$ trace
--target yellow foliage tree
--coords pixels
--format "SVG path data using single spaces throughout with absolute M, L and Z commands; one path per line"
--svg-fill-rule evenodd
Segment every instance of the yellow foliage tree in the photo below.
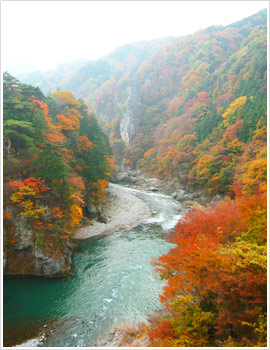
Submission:
M 196 169 L 196 176 L 199 183 L 204 183 L 208 182 L 211 177 L 211 173 L 210 169 L 214 162 L 214 159 L 212 155 L 210 155 L 206 154 L 202 156 L 198 162 Z
M 267 173 L 267 150 L 265 146 L 256 156 L 255 159 L 254 159 L 247 163 L 245 167 L 245 171 L 242 178 L 243 184 L 243 193 L 247 194 L 251 194 L 254 193 L 255 189 L 259 187 L 259 188 L 262 192 L 266 191 Z
M 247 100 L 247 97 L 245 96 L 241 96 L 233 101 L 230 105 L 226 111 L 222 116 L 224 120 L 223 123 L 226 128 L 233 124 L 236 120 L 240 118 L 243 112 L 243 110 Z

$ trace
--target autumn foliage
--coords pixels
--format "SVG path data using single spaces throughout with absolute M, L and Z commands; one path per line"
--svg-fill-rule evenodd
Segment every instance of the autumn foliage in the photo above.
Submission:
M 160 299 L 164 306 L 163 310 L 152 319 L 152 328 L 149 333 L 150 342 L 152 346 L 250 346 L 266 346 L 267 279 L 267 192 L 259 192 L 250 196 L 243 195 L 238 196 L 233 200 L 229 198 L 221 202 L 214 207 L 204 210 L 192 210 L 184 218 L 180 220 L 168 239 L 176 245 L 170 252 L 153 261 L 162 278 L 169 280 Z
M 167 237 L 175 246 L 166 254 L 152 261 L 161 277 L 168 281 L 160 297 L 163 308 L 153 315 L 149 332 L 150 346 L 167 347 L 266 347 L 267 327 L 267 140 L 266 67 L 266 52 L 264 43 L 266 39 L 265 20 L 254 24 L 251 18 L 230 29 L 198 32 L 194 35 L 174 43 L 159 60 L 159 67 L 169 58 L 174 58 L 175 65 L 171 64 L 171 71 L 175 71 L 176 80 L 163 76 L 163 84 L 174 91 L 173 99 L 161 95 L 162 89 L 155 79 L 156 71 L 147 66 L 153 80 L 143 99 L 149 103 L 150 93 L 164 99 L 159 101 L 160 115 L 167 114 L 147 137 L 153 142 L 143 143 L 146 138 L 140 134 L 140 144 L 143 148 L 143 160 L 136 160 L 143 170 L 163 178 L 183 182 L 191 189 L 202 191 L 209 196 L 222 195 L 225 199 L 214 206 L 210 206 L 203 210 L 190 210 Z M 241 38 L 243 28 L 247 30 L 243 42 Z M 147 108 L 149 114 L 158 110 Z M 238 49 L 235 39 L 242 43 Z
M 150 175 L 167 180 L 180 181 L 194 190 L 203 190 L 210 195 L 226 195 L 235 196 L 235 183 L 239 183 L 239 187 L 255 188 L 258 181 L 256 174 L 261 178 L 266 177 L 261 168 L 266 161 L 265 155 L 254 141 L 254 137 L 263 137 L 266 126 L 267 96 L 266 92 L 267 80 L 267 20 L 266 11 L 264 10 L 232 25 L 208 28 L 187 36 L 173 40 L 142 61 L 132 75 L 124 74 L 119 78 L 117 74 L 111 74 L 105 82 L 97 78 L 95 82 L 87 83 L 96 93 L 92 97 L 84 96 L 94 108 L 106 132 L 110 137 L 116 164 L 121 165 L 123 160 L 128 168 L 139 168 Z M 130 96 L 137 101 L 133 108 L 136 116 L 134 120 L 137 130 L 136 135 L 132 136 L 128 145 L 121 141 L 121 128 L 123 112 L 127 109 L 129 90 L 132 85 L 136 87 Z M 247 171 L 249 176 L 243 176 Z
M 33 233 L 33 239 L 37 247 L 62 254 L 58 249 L 63 249 L 64 243 L 79 225 L 84 214 L 89 215 L 85 206 L 85 202 L 94 206 L 98 206 L 104 198 L 104 194 L 113 166 L 110 148 L 106 137 L 99 127 L 96 118 L 91 114 L 83 103 L 78 101 L 70 92 L 56 91 L 48 97 L 44 96 L 39 89 L 19 82 L 5 72 L 4 77 L 4 205 L 5 209 L 4 222 L 4 247 L 6 254 L 16 246 L 17 240 L 15 236 L 16 228 L 16 220 L 23 219 Z

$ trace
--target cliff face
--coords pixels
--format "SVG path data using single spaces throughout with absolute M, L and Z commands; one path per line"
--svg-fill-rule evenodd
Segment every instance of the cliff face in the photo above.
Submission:
M 4 257 L 3 261 L 4 273 L 6 275 L 34 275 L 48 277 L 60 277 L 68 275 L 72 272 L 71 264 L 72 246 L 70 240 L 66 239 L 64 246 L 60 249 L 50 249 L 43 247 L 42 242 L 36 239 L 36 232 L 30 228 L 25 219 L 19 215 L 15 215 L 12 219 L 12 224 L 14 225 L 15 229 L 12 234 L 4 230 Z
M 121 119 L 120 124 L 120 131 L 121 139 L 128 145 L 129 145 L 131 140 L 134 138 L 137 133 L 137 119 L 139 111 L 140 99 L 138 92 L 138 91 L 135 85 L 132 85 L 127 87 L 128 97 L 126 103 L 126 107 Z

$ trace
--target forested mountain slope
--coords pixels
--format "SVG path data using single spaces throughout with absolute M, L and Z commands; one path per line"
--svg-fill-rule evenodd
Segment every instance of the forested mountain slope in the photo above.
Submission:
M 81 101 L 76 100 L 70 92 L 56 91 L 46 98 L 38 88 L 21 83 L 7 73 L 4 73 L 4 90 L 3 117 L 4 133 L 3 137 L 4 183 L 4 272 L 10 274 L 33 274 L 53 276 L 64 275 L 71 270 L 71 245 L 70 238 L 75 230 L 80 224 L 83 214 L 90 216 L 96 212 L 104 194 L 113 165 L 108 139 L 100 128 L 94 115 L 90 114 L 85 104 Z
M 231 189 L 235 174 L 242 179 L 243 168 L 248 160 L 251 169 L 245 181 L 255 182 L 255 169 L 266 160 L 263 146 L 266 136 L 266 44 L 266 9 L 258 13 L 229 26 L 213 26 L 182 38 L 131 44 L 120 48 L 103 60 L 90 62 L 62 75 L 56 82 L 61 87 L 69 88 L 74 94 L 82 98 L 96 114 L 103 128 L 110 137 L 115 157 L 115 162 L 131 168 L 140 168 L 145 171 L 166 178 L 174 178 L 191 186 L 205 187 L 210 193 L 224 193 Z M 41 89 L 47 83 L 43 78 L 40 82 Z M 53 85 L 52 79 L 49 84 L 51 89 Z

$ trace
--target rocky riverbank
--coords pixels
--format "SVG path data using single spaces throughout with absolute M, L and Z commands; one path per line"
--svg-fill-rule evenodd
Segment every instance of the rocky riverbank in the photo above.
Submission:
M 73 237 L 76 240 L 84 240 L 98 235 L 112 233 L 118 230 L 129 228 L 145 220 L 152 214 L 147 204 L 134 193 L 123 191 L 120 187 L 114 188 L 112 185 L 107 188 L 107 198 L 105 203 L 102 208 L 102 213 L 98 218 L 91 221 L 88 225 L 81 228 L 77 231 Z M 156 178 L 151 178 L 147 176 L 141 175 L 139 171 L 119 173 L 114 180 L 116 183 L 123 184 L 131 188 L 140 190 L 156 192 L 165 192 L 171 195 L 175 199 L 183 204 L 186 209 L 193 207 L 199 208 L 209 202 L 209 198 L 204 197 L 200 194 L 187 192 L 179 183 L 173 181 L 169 182 L 166 182 Z
M 217 195 L 213 198 L 209 196 L 203 191 L 192 192 L 190 187 L 182 185 L 174 179 L 169 181 L 162 180 L 157 178 L 153 178 L 143 174 L 139 171 L 125 171 L 127 172 L 118 173 L 113 181 L 120 184 L 122 183 L 129 184 L 130 187 L 141 190 L 152 191 L 160 191 L 165 192 L 169 194 L 175 199 L 180 202 L 185 204 L 190 207 L 197 207 L 209 205 L 217 203 L 223 199 L 220 195 Z
M 139 198 L 133 193 L 124 191 L 119 187 L 116 188 L 111 185 L 107 188 L 107 199 L 102 209 L 103 211 L 103 220 L 98 219 L 91 221 L 91 224 L 78 230 L 72 238 L 76 240 L 81 240 L 93 237 L 93 236 L 110 233 L 132 227 L 145 220 L 151 215 L 151 211 L 148 205 L 143 200 Z

